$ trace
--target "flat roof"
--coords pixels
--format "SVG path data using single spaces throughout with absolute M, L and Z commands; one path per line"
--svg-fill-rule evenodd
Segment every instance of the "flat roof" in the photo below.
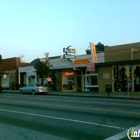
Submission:
M 140 59 L 137 59 L 133 60 L 127 60 L 121 61 L 107 62 L 99 63 L 95 63 L 95 66 L 99 67 L 104 66 L 118 65 L 125 65 L 129 64 L 127 65 L 136 64 L 140 64 Z

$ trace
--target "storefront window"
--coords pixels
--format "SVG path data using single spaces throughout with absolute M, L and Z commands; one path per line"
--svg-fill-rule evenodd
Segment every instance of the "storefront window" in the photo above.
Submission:
M 129 67 L 130 71 L 130 76 L 127 80 L 126 74 L 126 66 L 118 66 L 114 66 L 113 68 L 114 80 L 115 78 L 114 83 L 114 90 L 117 92 L 124 92 L 122 91 L 126 92 L 128 89 L 129 86 L 129 92 L 132 88 L 131 79 L 131 66 L 128 66 L 127 67 Z
M 138 92 L 139 90 L 140 92 L 140 66 L 136 66 L 135 70 L 134 71 L 134 79 L 135 77 L 134 86 L 134 91 Z
M 63 90 L 76 90 L 75 87 L 75 73 L 72 71 L 64 71 L 63 73 L 62 84 L 63 82 L 62 86 L 63 84 Z
M 98 75 L 96 74 L 85 74 L 85 87 L 98 87 Z

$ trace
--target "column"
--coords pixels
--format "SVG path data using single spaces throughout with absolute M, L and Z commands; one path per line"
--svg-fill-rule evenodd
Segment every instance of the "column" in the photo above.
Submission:
M 35 70 L 35 84 L 37 84 L 37 72 Z
M 18 72 L 18 82 L 19 86 L 21 83 L 20 76 L 20 72 Z
M 134 79 L 135 81 L 134 76 L 134 65 L 131 65 L 131 77 L 132 89 L 132 94 L 134 91 Z
M 30 83 L 29 82 L 29 79 L 27 78 L 29 78 L 27 73 L 29 72 L 26 72 L 25 76 L 26 84 Z

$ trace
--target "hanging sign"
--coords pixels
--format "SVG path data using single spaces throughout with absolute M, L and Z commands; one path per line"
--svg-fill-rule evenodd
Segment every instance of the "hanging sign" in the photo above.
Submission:
M 94 63 L 90 63 L 92 64 L 88 64 L 86 70 L 88 72 L 95 71 L 95 67 Z

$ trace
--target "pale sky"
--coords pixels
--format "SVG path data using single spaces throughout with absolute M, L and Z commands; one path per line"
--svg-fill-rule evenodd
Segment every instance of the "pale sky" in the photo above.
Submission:
M 85 51 L 89 45 L 89 42 L 93 42 L 96 44 L 99 42 L 109 46 L 125 44 L 130 43 L 140 42 L 140 0 L 0 0 L 0 53 L 5 60 L 5 58 L 18 57 L 24 54 L 23 61 L 30 62 L 37 58 L 41 58 L 45 57 L 44 53 L 49 51 L 49 56 L 63 55 L 63 49 L 70 45 L 74 46 L 77 50 L 78 54 L 85 54 Z

